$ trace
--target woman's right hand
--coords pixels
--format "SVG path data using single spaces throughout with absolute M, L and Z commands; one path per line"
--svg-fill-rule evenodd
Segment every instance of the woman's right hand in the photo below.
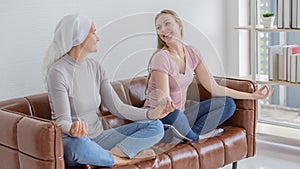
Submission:
M 148 116 L 151 119 L 161 119 L 168 115 L 169 113 L 174 111 L 176 108 L 176 107 L 170 97 L 166 97 L 161 103 L 163 104 L 161 104 L 154 109 L 150 110 L 149 109 Z
M 265 85 L 263 86 L 254 92 L 252 95 L 254 99 L 265 99 L 271 95 L 272 95 L 273 91 L 274 93 L 274 88 L 269 88 L 269 86 Z
M 88 126 L 86 122 L 80 120 L 80 118 L 77 118 L 79 119 L 72 123 L 72 124 L 69 132 L 71 136 L 76 137 L 83 137 L 87 136 L 88 130 Z

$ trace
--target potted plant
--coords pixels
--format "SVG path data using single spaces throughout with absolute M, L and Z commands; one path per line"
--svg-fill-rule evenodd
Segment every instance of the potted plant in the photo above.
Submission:
M 262 15 L 263 16 L 262 19 L 264 28 L 268 28 L 273 27 L 274 21 L 274 13 L 270 12 L 267 12 Z

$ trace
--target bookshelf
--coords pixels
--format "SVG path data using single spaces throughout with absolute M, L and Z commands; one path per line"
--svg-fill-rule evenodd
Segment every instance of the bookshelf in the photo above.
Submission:
M 300 34 L 300 29 L 290 28 L 280 28 L 280 29 L 276 26 L 269 28 L 265 28 L 257 22 L 259 13 L 260 11 L 256 8 L 260 8 L 261 4 L 257 4 L 264 0 L 249 0 L 250 6 L 250 25 L 247 25 L 234 27 L 234 29 L 239 30 L 244 30 L 249 31 L 250 39 L 250 44 L 251 70 L 251 74 L 245 77 L 241 77 L 242 79 L 251 80 L 258 84 L 263 84 L 274 85 L 279 86 L 279 95 L 283 94 L 286 98 L 285 91 L 286 93 L 286 87 L 295 87 L 300 89 L 300 83 L 291 82 L 279 80 L 269 80 L 269 76 L 261 73 L 258 69 L 258 61 L 260 56 L 259 51 L 259 45 L 261 45 L 258 37 L 260 33 L 264 33 L 269 34 L 277 31 L 280 35 L 282 40 L 278 43 L 285 44 L 287 40 L 286 37 L 287 33 L 292 32 L 299 32 Z M 260 111 L 258 115 L 259 117 L 262 109 L 266 109 L 268 113 L 277 111 L 278 106 L 286 107 L 284 111 L 289 110 L 293 108 L 286 105 L 282 105 L 281 101 L 287 99 L 281 99 L 281 97 L 278 105 L 271 105 L 271 106 L 267 103 L 263 101 L 258 104 L 256 109 Z M 275 122 L 270 119 L 269 123 L 271 124 L 284 126 L 286 123 L 280 123 Z M 300 128 L 300 122 L 299 124 L 287 126 L 294 128 Z M 265 123 L 267 122 L 263 119 L 258 118 L 258 122 Z M 293 110 L 300 118 L 300 114 L 297 110 Z M 277 3 L 277 0 L 271 0 L 272 2 Z M 263 66 L 268 66 L 267 63 Z M 300 3 L 300 0 L 297 1 Z M 277 16 L 274 17 L 277 18 Z
M 299 82 L 297 83 L 285 81 L 273 81 L 269 80 L 268 75 L 264 75 L 258 74 L 257 69 L 257 62 L 258 58 L 257 49 L 257 45 L 256 45 L 258 40 L 257 35 L 258 33 L 263 32 L 267 33 L 278 32 L 284 34 L 290 32 L 299 32 L 300 34 L 300 29 L 298 28 L 282 28 L 278 29 L 276 25 L 270 28 L 265 28 L 261 25 L 257 25 L 257 7 L 260 6 L 256 4 L 261 1 L 259 0 L 251 0 L 251 2 L 250 6 L 252 15 L 251 16 L 251 25 L 242 26 L 234 27 L 234 29 L 241 30 L 247 30 L 251 32 L 250 48 L 251 58 L 251 75 L 244 77 L 242 77 L 243 79 L 252 80 L 260 84 L 270 84 L 288 86 L 299 86 L 300 88 L 300 84 Z M 276 2 L 278 1 L 276 0 L 270 0 Z M 297 1 L 300 3 L 300 0 Z

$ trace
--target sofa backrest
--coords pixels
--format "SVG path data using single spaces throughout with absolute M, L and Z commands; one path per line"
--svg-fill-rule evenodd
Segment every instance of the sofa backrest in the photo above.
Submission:
M 4 101 L 0 101 L 0 109 L 19 112 L 31 116 L 33 116 L 51 120 L 51 111 L 50 107 L 47 93 L 38 94 Z M 144 103 L 145 99 L 145 90 L 147 81 L 147 77 L 137 77 L 133 79 L 120 80 L 112 82 L 113 87 L 120 98 L 125 104 L 129 104 L 138 107 L 142 107 Z M 235 89 L 251 93 L 255 91 L 255 87 L 253 83 L 249 81 L 233 79 L 215 77 L 216 81 L 220 84 Z M 195 79 L 194 82 L 189 86 L 187 96 L 187 100 L 195 100 L 193 101 L 205 100 L 211 97 L 210 93 L 205 90 L 202 85 L 198 83 Z M 104 118 L 111 127 L 115 127 L 124 124 L 129 123 L 129 121 L 117 118 L 109 113 L 106 108 L 105 108 L 100 105 L 100 109 Z M 237 110 L 247 110 L 251 111 L 255 110 L 255 102 L 252 100 L 235 100 L 237 106 Z M 247 123 L 240 123 L 235 125 L 241 126 L 245 128 Z M 234 123 L 238 123 L 234 118 L 239 116 L 235 115 L 234 114 L 232 122 Z
M 124 91 L 125 92 L 121 95 L 123 96 L 124 94 L 126 97 L 127 103 L 136 107 L 143 107 L 143 106 L 145 99 L 145 91 L 147 80 L 147 78 L 145 77 L 137 77 L 133 79 L 122 80 L 114 82 L 112 84 L 115 90 L 115 91 L 119 91 L 122 85 L 122 91 Z M 115 86 L 115 84 L 121 84 L 120 87 Z M 120 92 L 118 92 L 118 93 L 120 97 Z
M 32 113 L 33 116 L 45 119 L 51 120 L 51 110 L 49 102 L 48 95 L 47 93 L 41 93 L 43 94 L 38 94 L 24 97 L 29 101 Z
M 22 113 L 27 115 L 32 116 L 32 112 L 30 104 L 26 98 L 24 98 L 20 97 L 22 98 L 8 99 L 10 100 L 1 101 L 0 104 L 0 109 L 13 111 Z

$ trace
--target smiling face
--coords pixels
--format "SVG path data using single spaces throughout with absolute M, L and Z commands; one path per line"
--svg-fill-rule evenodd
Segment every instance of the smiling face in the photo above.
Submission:
M 181 40 L 182 36 L 182 25 L 179 19 L 176 19 L 173 15 L 165 13 L 162 13 L 157 17 L 155 22 L 157 34 L 159 38 L 169 46 L 170 45 L 174 43 L 178 43 L 179 41 L 177 40 Z

